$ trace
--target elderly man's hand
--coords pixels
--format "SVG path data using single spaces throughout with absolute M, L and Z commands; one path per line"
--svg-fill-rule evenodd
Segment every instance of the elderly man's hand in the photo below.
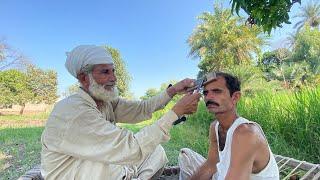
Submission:
M 188 88 L 193 87 L 195 85 L 195 81 L 196 80 L 187 78 L 183 80 L 168 88 L 167 91 L 168 95 L 171 97 L 172 97 L 177 94 L 177 93 L 182 94 L 186 93 Z
M 177 115 L 179 117 L 185 114 L 191 114 L 197 111 L 198 103 L 201 96 L 202 95 L 198 92 L 194 92 L 196 93 L 189 93 L 184 96 L 176 103 L 172 109 Z

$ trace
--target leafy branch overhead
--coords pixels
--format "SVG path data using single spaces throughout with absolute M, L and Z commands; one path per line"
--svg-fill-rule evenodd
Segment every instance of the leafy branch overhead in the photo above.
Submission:
M 301 0 L 259 0 L 261 1 L 253 0 L 231 0 L 230 3 L 232 3 L 232 12 L 236 12 L 239 16 L 239 12 L 242 8 L 249 16 L 246 22 L 253 26 L 255 24 L 263 27 L 264 32 L 268 32 L 270 34 L 272 28 L 281 27 L 283 23 L 290 24 L 292 23 L 289 20 L 289 13 L 291 8 L 293 4 L 299 2 L 297 3 L 301 4 Z

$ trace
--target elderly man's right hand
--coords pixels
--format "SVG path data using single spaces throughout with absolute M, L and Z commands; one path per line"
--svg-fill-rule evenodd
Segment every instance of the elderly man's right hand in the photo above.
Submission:
M 182 80 L 174 85 L 168 88 L 167 91 L 170 97 L 172 97 L 177 94 L 183 94 L 187 93 L 187 89 L 194 86 L 195 85 L 195 81 L 196 80 L 187 78 L 183 80 Z
M 184 96 L 176 103 L 172 109 L 177 115 L 179 117 L 185 114 L 191 114 L 197 111 L 198 103 L 201 96 L 202 95 L 198 92 L 194 92 L 196 93 L 189 93 Z

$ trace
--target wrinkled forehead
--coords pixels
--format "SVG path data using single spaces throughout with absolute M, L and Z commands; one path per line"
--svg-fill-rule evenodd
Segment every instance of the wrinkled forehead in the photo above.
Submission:
M 204 89 L 222 88 L 227 88 L 225 78 L 222 76 L 215 76 L 217 77 L 208 80 L 207 83 L 204 84 Z
M 114 64 L 95 64 L 97 65 L 93 65 L 93 71 L 97 70 L 110 69 L 114 69 L 115 68 Z

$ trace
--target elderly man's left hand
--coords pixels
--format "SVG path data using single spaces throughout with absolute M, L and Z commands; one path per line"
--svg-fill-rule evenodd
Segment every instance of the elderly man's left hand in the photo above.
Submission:
M 187 92 L 187 89 L 193 87 L 195 85 L 195 81 L 196 80 L 187 78 L 183 80 L 168 88 L 167 91 L 168 95 L 171 97 L 172 97 L 178 93 L 181 94 L 183 94 Z

